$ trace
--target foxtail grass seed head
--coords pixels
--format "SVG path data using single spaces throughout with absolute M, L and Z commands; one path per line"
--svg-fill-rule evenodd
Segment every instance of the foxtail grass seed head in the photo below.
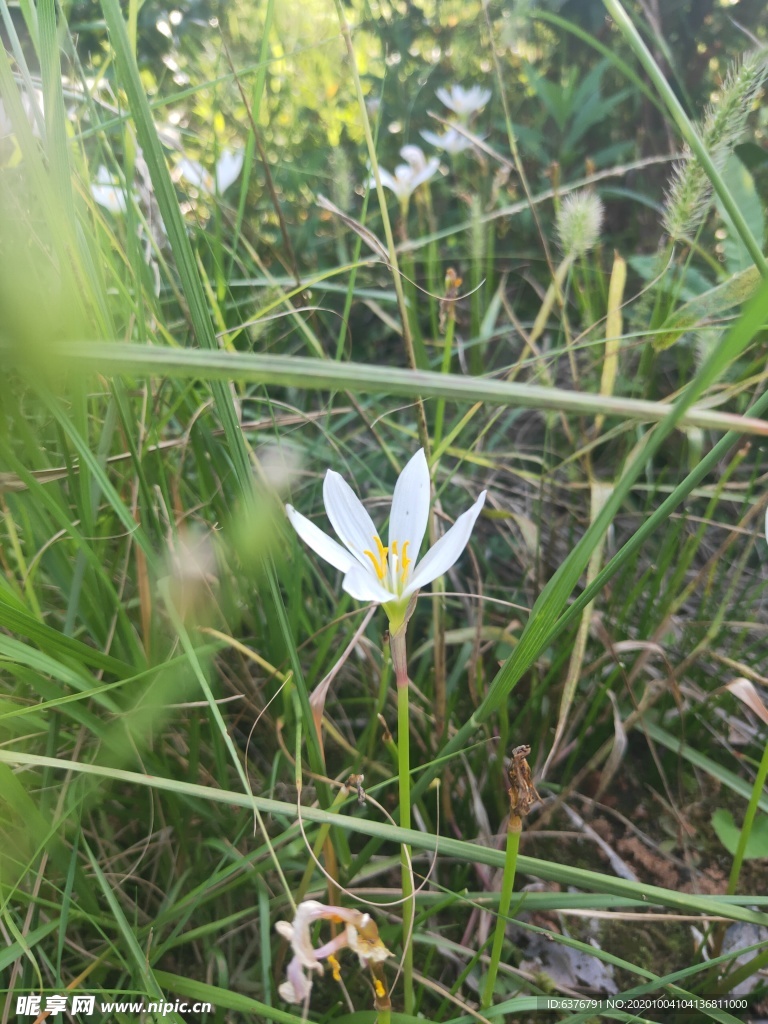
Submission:
M 219 581 L 219 576 L 213 532 L 202 528 L 186 527 L 181 525 L 175 536 L 169 535 L 167 556 L 169 588 L 173 602 L 182 620 L 186 622 L 205 622 L 212 614 L 215 601 L 215 594 Z
M 570 194 L 565 198 L 557 215 L 556 226 L 561 246 L 565 256 L 572 259 L 584 254 L 598 242 L 604 218 L 604 209 L 601 199 L 592 191 L 582 191 Z
M 330 158 L 331 174 L 331 195 L 334 203 L 343 211 L 349 211 L 352 207 L 354 191 L 354 183 L 349 158 L 343 146 L 337 145 L 332 149 Z
M 722 170 L 729 155 L 744 132 L 748 115 L 765 81 L 768 70 L 768 50 L 748 52 L 740 62 L 731 66 L 719 94 L 708 107 L 699 130 L 704 145 L 718 171 Z M 673 240 L 691 236 L 696 230 L 706 214 L 712 194 L 711 182 L 689 147 L 685 146 L 682 159 L 674 168 L 667 193 L 663 221 L 665 229 Z
M 330 964 L 334 980 L 341 981 L 341 966 L 335 954 L 347 947 L 357 954 L 361 967 L 367 966 L 372 970 L 377 1000 L 385 995 L 380 966 L 392 954 L 384 945 L 379 936 L 377 926 L 369 914 L 353 909 L 325 905 L 314 900 L 305 900 L 297 906 L 293 922 L 279 921 L 274 925 L 279 934 L 289 941 L 294 955 L 286 970 L 286 980 L 279 987 L 279 994 L 286 1002 L 297 1003 L 308 1001 L 312 987 L 312 974 L 316 973 L 322 976 L 324 972 L 323 959 Z M 345 925 L 335 938 L 317 948 L 313 946 L 310 931 L 317 920 L 328 920 Z
M 412 612 L 418 591 L 448 571 L 458 559 L 467 544 L 486 497 L 485 489 L 473 504 L 419 561 L 418 556 L 428 523 L 430 503 L 430 475 L 424 451 L 420 449 L 410 460 L 400 475 L 395 487 L 389 520 L 388 545 L 384 545 L 366 509 L 350 487 L 338 473 L 328 470 L 325 477 L 323 495 L 327 515 L 342 544 L 332 539 L 290 505 L 285 505 L 288 518 L 301 539 L 322 558 L 344 573 L 342 588 L 357 600 L 382 604 L 389 619 L 390 633 L 395 635 L 404 629 Z

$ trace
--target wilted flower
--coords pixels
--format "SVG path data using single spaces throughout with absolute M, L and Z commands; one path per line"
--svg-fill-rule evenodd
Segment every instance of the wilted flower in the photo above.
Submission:
M 429 130 L 422 130 L 420 133 L 425 140 L 437 148 L 442 150 L 452 155 L 456 155 L 473 147 L 472 141 L 465 135 L 454 127 L 449 127 L 441 136 Z
M 570 194 L 564 200 L 556 218 L 556 224 L 562 248 L 566 257 L 574 258 L 586 252 L 594 246 L 599 239 L 604 213 L 603 205 L 599 197 L 592 191 L 583 191 Z
M 127 195 L 125 189 L 119 184 L 118 179 L 111 175 L 107 168 L 103 165 L 98 168 L 95 181 L 91 183 L 90 190 L 95 201 L 100 205 L 114 214 L 125 214 L 127 207 Z
M 458 85 L 453 85 L 449 89 L 441 88 L 435 91 L 437 96 L 443 104 L 459 116 L 462 120 L 466 120 L 474 113 L 482 109 L 487 103 L 491 97 L 491 90 L 476 86 L 466 89 Z
M 430 476 L 424 452 L 421 448 L 410 460 L 401 473 L 395 487 L 389 521 L 388 545 L 384 546 L 367 511 L 350 487 L 338 473 L 328 470 L 325 477 L 323 495 L 327 515 L 343 546 L 327 535 L 290 505 L 286 505 L 287 514 L 297 533 L 321 557 L 344 573 L 343 589 L 356 599 L 382 604 L 389 619 L 391 633 L 396 634 L 407 623 L 409 607 L 420 588 L 432 582 L 451 568 L 464 550 L 485 501 L 486 491 L 482 492 L 471 508 L 462 514 L 421 560 L 417 561 L 428 520 L 430 503 Z
M 430 179 L 435 174 L 439 167 L 439 158 L 431 157 L 428 161 L 420 147 L 413 145 L 406 145 L 400 150 L 400 154 L 406 162 L 397 166 L 392 174 L 380 167 L 379 174 L 383 185 L 393 191 L 397 196 L 401 203 L 406 203 L 414 191 L 422 184 Z M 369 181 L 369 187 L 374 187 L 376 183 L 373 177 Z
M 224 149 L 221 154 L 216 164 L 214 176 L 209 173 L 198 161 L 185 157 L 179 159 L 176 166 L 180 174 L 193 186 L 210 195 L 223 194 L 238 177 L 242 169 L 244 160 L 244 151 L 240 149 L 235 151 Z
M 323 973 L 324 969 L 321 961 L 325 959 L 330 962 L 335 979 L 340 977 L 340 968 L 335 954 L 347 946 L 357 954 L 361 966 L 379 964 L 392 955 L 380 939 L 377 926 L 369 914 L 352 909 L 325 905 L 313 900 L 305 900 L 297 906 L 293 922 L 278 921 L 275 926 L 280 935 L 290 941 L 294 955 L 286 970 L 286 981 L 279 986 L 279 994 L 286 1002 L 301 1003 L 308 999 L 312 989 L 312 979 L 304 971 Z M 313 923 L 322 919 L 343 923 L 345 927 L 337 936 L 318 948 L 313 948 L 310 930 Z

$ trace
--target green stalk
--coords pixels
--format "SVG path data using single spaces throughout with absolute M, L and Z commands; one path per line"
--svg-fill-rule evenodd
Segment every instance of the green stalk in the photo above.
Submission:
M 441 374 L 449 374 L 450 372 L 455 324 L 455 317 L 453 308 L 454 304 L 452 303 L 448 314 L 445 333 L 441 370 Z M 433 436 L 434 449 L 439 448 L 442 437 L 445 407 L 445 399 L 440 398 L 437 403 L 435 415 L 435 422 Z
M 481 1003 L 481 1009 L 485 1010 L 491 1005 L 499 963 L 502 951 L 515 877 L 520 836 L 522 828 L 521 818 L 511 814 L 508 824 L 505 859 L 498 912 L 489 967 Z
M 734 858 L 728 884 L 727 895 L 734 895 L 736 890 L 746 847 L 751 832 L 761 796 L 764 792 L 768 770 L 768 743 L 766 743 L 751 794 Z
M 399 788 L 399 823 L 401 828 L 410 829 L 410 810 L 411 806 L 410 783 L 409 704 L 409 684 L 405 635 L 405 625 L 390 636 L 390 647 L 396 674 L 397 686 L 398 730 L 397 740 Z M 412 929 L 414 916 L 413 893 L 411 874 L 411 848 L 402 844 L 401 853 L 403 904 L 403 965 L 404 1009 L 406 1014 L 413 1014 L 414 1010 Z

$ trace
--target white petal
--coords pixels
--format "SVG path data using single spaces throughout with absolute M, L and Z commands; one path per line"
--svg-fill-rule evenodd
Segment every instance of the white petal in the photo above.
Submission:
M 429 143 L 437 148 L 443 149 L 442 142 L 443 137 L 434 132 L 425 129 L 420 131 L 421 136 Z
M 399 188 L 398 184 L 392 174 L 384 168 L 379 168 L 379 175 L 382 186 L 389 188 L 391 190 L 397 194 Z M 376 188 L 376 179 L 372 176 L 369 180 L 369 188 Z
M 394 600 L 396 596 L 390 592 L 379 582 L 372 569 L 368 571 L 363 565 L 353 564 L 344 577 L 342 584 L 343 589 L 351 596 L 357 600 L 382 604 Z
M 97 203 L 114 214 L 122 214 L 126 212 L 127 207 L 126 192 L 113 184 L 99 184 L 93 183 L 90 188 L 92 196 Z
M 336 568 L 346 573 L 354 563 L 352 556 L 340 545 L 304 516 L 296 511 L 291 505 L 285 505 L 286 512 L 293 527 L 304 542 L 321 557 Z
M 216 182 L 218 190 L 220 194 L 224 193 L 227 189 L 238 177 L 242 169 L 245 155 L 243 150 L 240 149 L 234 152 L 229 150 L 224 150 L 216 164 Z
M 395 487 L 392 503 L 389 526 L 389 543 L 398 542 L 398 555 L 402 557 L 404 544 L 408 542 L 407 556 L 416 563 L 428 522 L 430 502 L 430 475 L 424 451 L 420 449 L 410 460 L 400 475 Z
M 312 980 L 304 974 L 300 960 L 295 956 L 289 963 L 286 970 L 287 980 L 280 985 L 278 989 L 281 998 L 287 1002 L 294 1003 L 301 1003 L 309 998 L 312 987 Z
M 328 469 L 324 482 L 323 493 L 325 506 L 328 517 L 336 533 L 341 541 L 363 566 L 372 566 L 364 551 L 368 550 L 376 552 L 375 538 L 378 533 L 368 513 L 352 489 L 338 473 Z
M 475 523 L 484 504 L 487 491 L 483 491 L 471 508 L 461 515 L 444 536 L 432 547 L 424 558 L 416 567 L 415 571 L 403 593 L 403 597 L 407 597 L 446 572 L 453 566 L 466 546 Z
M 207 193 L 213 194 L 215 190 L 215 184 L 213 178 L 206 169 L 197 161 L 184 157 L 177 161 L 177 168 L 179 172 L 190 184 Z
M 449 128 L 442 137 L 441 148 L 453 155 L 458 154 L 472 148 L 473 144 L 467 137 L 463 135 L 455 128 Z M 478 136 L 482 139 L 485 136 Z
M 426 158 L 424 152 L 420 147 L 413 144 L 407 144 L 401 148 L 400 155 L 407 163 L 413 172 L 418 172 L 422 170 L 426 163 Z
M 439 167 L 440 162 L 438 157 L 431 157 L 422 170 L 411 178 L 411 187 L 413 191 L 420 185 L 424 183 L 434 176 Z
M 454 104 L 451 92 L 444 88 L 438 88 L 436 91 L 436 96 L 443 104 L 454 112 L 458 112 Z

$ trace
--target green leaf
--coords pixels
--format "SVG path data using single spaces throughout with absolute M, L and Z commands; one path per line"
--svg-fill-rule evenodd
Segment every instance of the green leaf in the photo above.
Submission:
M 765 220 L 762 202 L 756 190 L 754 180 L 749 170 L 733 153 L 728 159 L 722 173 L 723 180 L 733 199 L 749 225 L 758 243 L 763 247 L 765 236 Z M 753 262 L 747 249 L 737 232 L 730 217 L 724 208 L 721 199 L 716 202 L 718 213 L 728 234 L 723 244 L 726 265 L 730 273 L 736 273 L 752 266 Z
M 735 854 L 738 846 L 741 830 L 735 823 L 731 811 L 720 808 L 712 815 L 711 822 L 718 838 L 731 855 Z M 768 858 L 768 816 L 763 815 L 755 818 L 752 829 L 748 838 L 744 854 L 744 859 L 755 859 Z
M 668 348 L 686 332 L 711 320 L 749 299 L 756 290 L 760 282 L 760 273 L 743 250 L 745 258 L 744 268 L 721 284 L 709 289 L 677 309 L 665 322 L 654 339 L 653 344 L 656 351 Z

